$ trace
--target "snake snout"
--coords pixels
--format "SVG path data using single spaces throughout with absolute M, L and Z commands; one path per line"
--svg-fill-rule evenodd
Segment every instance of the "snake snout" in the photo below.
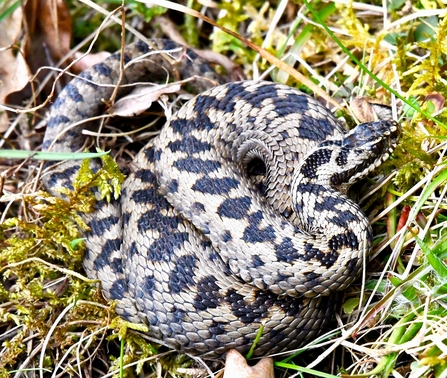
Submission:
M 348 185 L 350 185 L 364 177 L 387 160 L 397 146 L 401 133 L 401 128 L 399 124 L 392 120 L 380 120 L 382 121 L 370 122 L 361 124 L 347 134 L 344 140 L 343 149 L 348 151 L 352 151 L 351 156 L 356 155 L 351 161 L 357 167 L 352 170 L 356 173 L 349 178 Z
M 397 146 L 400 137 L 401 131 L 400 125 L 396 122 L 391 120 L 383 120 L 375 122 L 359 125 L 360 131 L 365 130 L 365 135 L 358 135 L 359 140 L 363 139 L 363 144 L 361 147 L 365 154 L 369 155 L 368 161 L 370 161 L 371 169 L 373 169 L 377 167 L 387 159 Z

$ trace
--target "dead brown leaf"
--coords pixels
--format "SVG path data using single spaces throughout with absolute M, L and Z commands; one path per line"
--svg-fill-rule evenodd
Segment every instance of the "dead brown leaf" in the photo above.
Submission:
M 361 122 L 373 122 L 379 119 L 386 119 L 392 117 L 392 112 L 391 108 L 387 105 L 382 103 L 376 99 L 365 96 L 359 96 L 351 99 L 350 104 L 352 110 L 356 118 Z
M 31 75 L 22 53 L 19 49 L 17 44 L 21 31 L 23 13 L 21 8 L 19 7 L 2 21 L 0 29 L 0 46 L 2 49 L 0 52 L 0 103 L 6 103 L 8 96 L 12 93 L 22 90 L 29 81 Z M 7 113 L 2 113 L 0 116 L 0 133 L 4 133 L 7 129 L 9 123 Z M 0 12 L 2 12 L 11 5 L 12 1 L 0 2 Z
M 273 361 L 271 358 L 264 358 L 260 360 L 257 364 L 252 367 L 248 365 L 246 360 L 240 353 L 235 350 L 229 350 L 226 357 L 225 370 L 223 378 L 274 378 Z
M 153 102 L 158 100 L 163 94 L 174 93 L 178 92 L 181 88 L 181 85 L 177 83 L 171 83 L 173 84 L 137 87 L 128 95 L 118 100 L 111 110 L 112 114 L 124 117 L 132 117 L 140 114 L 150 107 Z
M 70 45 L 72 26 L 71 17 L 65 3 L 61 0 L 28 0 L 25 6 L 25 16 L 27 29 L 27 37 L 25 43 L 25 51 L 32 72 L 36 72 L 38 68 L 47 65 L 54 65 L 62 59 L 70 50 Z

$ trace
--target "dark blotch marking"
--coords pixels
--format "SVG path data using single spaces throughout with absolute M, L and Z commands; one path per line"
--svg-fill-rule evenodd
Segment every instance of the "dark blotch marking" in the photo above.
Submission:
M 275 240 L 276 234 L 274 228 L 270 225 L 263 229 L 259 228 L 259 225 L 263 217 L 262 213 L 259 211 L 246 217 L 249 225 L 244 231 L 243 240 L 249 243 L 255 243 L 270 242 Z
M 111 229 L 112 225 L 114 225 L 118 224 L 120 220 L 119 217 L 113 215 L 106 218 L 100 219 L 96 219 L 94 218 L 89 221 L 89 226 L 91 229 L 91 235 L 101 236 L 107 231 Z
M 172 129 L 175 132 L 184 134 L 188 129 L 189 125 L 189 121 L 179 118 L 175 118 L 177 119 L 172 120 L 169 125 Z
M 84 85 L 88 85 L 92 87 L 93 88 L 97 88 L 98 86 L 99 85 L 95 84 L 91 73 L 90 71 L 83 71 L 73 83 L 74 84 L 77 86 L 79 86 L 78 81 L 83 83 L 81 84 Z
M 226 333 L 224 326 L 213 320 L 212 321 L 212 322 L 208 329 L 212 335 L 221 335 Z
M 261 259 L 259 256 L 255 255 L 252 258 L 252 263 L 255 268 L 261 267 L 265 265 L 265 264 Z
M 212 248 L 212 244 L 209 240 L 205 240 L 201 242 L 201 246 L 204 248 Z
M 74 165 L 59 172 L 55 172 L 51 173 L 50 179 L 48 181 L 48 187 L 52 188 L 61 187 L 67 188 L 71 190 L 73 189 L 72 182 L 72 178 L 78 173 L 79 169 L 79 165 Z
M 135 190 L 132 194 L 130 198 L 138 204 L 143 204 L 150 203 L 156 205 L 158 212 L 162 209 L 166 209 L 170 208 L 170 205 L 165 198 L 159 195 L 156 191 L 154 187 L 150 188 L 139 190 Z
M 123 226 L 127 226 L 130 220 L 132 214 L 129 212 L 124 212 L 122 215 L 123 222 Z
M 300 260 L 306 261 L 315 260 L 317 261 L 327 268 L 330 268 L 337 260 L 339 255 L 337 251 L 331 248 L 331 252 L 325 253 L 316 248 L 314 248 L 312 244 L 308 243 L 305 246 L 306 254 Z
M 198 179 L 192 187 L 193 190 L 203 193 L 214 194 L 228 194 L 232 189 L 236 189 L 240 183 L 238 180 L 229 177 L 221 178 L 210 178 L 209 176 L 205 176 L 202 178 Z
M 174 305 L 171 311 L 173 318 L 175 322 L 180 323 L 184 320 L 187 313 L 185 310 L 179 308 L 175 305 Z
M 95 71 L 100 75 L 103 76 L 110 77 L 111 73 L 111 69 L 108 65 L 107 63 L 103 62 L 104 63 L 99 63 L 94 66 Z
M 149 162 L 153 162 L 155 161 L 154 157 L 155 153 L 155 149 L 153 148 L 154 147 L 144 148 L 143 152 Z
M 349 152 L 348 149 L 343 148 L 335 160 L 337 164 L 337 165 L 342 167 L 346 165 L 348 161 Z
M 121 238 L 117 238 L 115 239 L 110 239 L 105 242 L 102 248 L 102 252 L 110 254 L 114 251 L 120 251 L 122 243 L 122 239 Z
M 358 268 L 359 258 L 355 257 L 357 258 L 352 258 L 349 262 L 346 267 L 348 271 L 357 273 L 358 272 Z
M 321 149 L 317 150 L 307 157 L 305 162 L 301 168 L 301 172 L 306 178 L 313 179 L 317 177 L 317 172 L 320 167 L 330 161 L 332 154 L 332 150 L 328 149 Z
M 199 158 L 188 156 L 188 157 L 175 161 L 173 165 L 175 167 L 179 170 L 193 173 L 214 172 L 220 169 L 222 165 L 218 161 L 212 160 L 203 160 Z
M 135 45 L 135 47 L 139 52 L 143 54 L 147 53 L 152 50 L 147 44 L 141 41 L 138 41 Z M 171 48 L 166 46 L 168 46 L 170 41 L 169 40 L 165 40 L 166 44 L 165 45 L 167 49 L 169 49 Z
M 194 210 L 196 212 L 205 212 L 205 207 L 202 203 L 198 202 L 194 202 L 192 205 L 192 210 Z
M 177 294 L 183 291 L 189 291 L 191 287 L 195 286 L 195 283 L 193 279 L 194 275 L 194 268 L 197 261 L 197 257 L 192 255 L 187 255 L 179 257 L 175 264 L 175 267 L 170 274 L 168 285 L 170 292 Z
M 128 293 L 128 289 L 127 282 L 123 279 L 119 279 L 114 281 L 109 291 L 110 295 L 110 300 L 120 300 Z
M 328 246 L 332 249 L 330 250 L 335 251 L 342 248 L 342 247 L 346 247 L 354 249 L 358 249 L 359 247 L 359 242 L 357 236 L 351 231 L 347 231 L 346 233 L 340 234 L 333 236 L 328 242 Z
M 145 150 L 145 154 L 149 161 L 153 162 L 158 161 L 159 161 L 162 154 L 162 151 L 159 149 L 152 148 Z
M 147 169 L 140 169 L 134 173 L 134 177 L 141 180 L 142 182 L 149 183 L 155 183 L 156 181 L 155 175 L 154 174 L 151 170 Z
M 322 255 L 322 253 L 318 248 L 314 248 L 313 244 L 307 243 L 305 245 L 305 254 L 302 258 L 303 261 L 308 261 L 314 259 L 318 260 L 319 262 Z
M 343 144 L 343 140 L 327 140 L 322 142 L 318 145 L 321 147 L 330 147 L 334 146 L 341 147 Z
M 232 240 L 232 236 L 230 231 L 227 230 L 223 232 L 222 236 L 222 240 L 225 242 L 231 241 Z
M 316 213 L 321 213 L 326 210 L 341 211 L 335 208 L 347 203 L 345 197 L 335 196 L 331 196 L 329 197 L 324 197 L 321 203 L 317 201 L 315 204 L 315 209 Z M 317 195 L 319 193 L 323 193 L 327 190 L 321 185 L 312 185 L 306 188 L 313 193 Z
M 278 98 L 278 96 L 276 87 L 273 85 L 264 85 L 256 90 L 255 92 L 249 92 L 245 90 L 241 96 L 245 101 L 255 108 L 259 109 L 266 105 L 262 104 L 262 102 L 267 99 Z M 275 113 L 276 111 L 276 106 L 280 106 L 280 100 L 276 99 L 275 106 Z
M 204 311 L 213 308 L 217 308 L 219 304 L 219 291 L 220 289 L 216 282 L 217 279 L 213 276 L 208 276 L 203 278 L 196 284 L 197 294 L 194 300 L 194 307 L 199 311 Z
M 153 276 L 146 276 L 144 279 L 144 283 L 143 287 L 144 293 L 151 296 L 152 298 L 152 293 L 155 286 L 155 280 Z
M 254 300 L 249 301 L 248 298 L 245 298 L 233 289 L 229 289 L 224 299 L 224 301 L 230 304 L 232 309 L 232 313 L 241 321 L 246 324 L 250 324 L 254 322 L 260 322 L 269 316 L 269 309 L 273 306 L 282 308 L 290 316 L 298 316 L 301 311 L 303 306 L 301 298 L 282 297 L 280 298 L 276 295 L 268 291 L 258 291 L 254 292 Z
M 118 238 L 116 239 L 106 241 L 102 247 L 101 252 L 99 253 L 94 261 L 94 268 L 98 271 L 102 270 L 106 266 L 110 266 L 111 271 L 116 272 L 116 274 L 123 274 L 123 265 L 121 257 L 111 258 L 111 253 L 114 251 L 119 251 L 121 247 L 122 240 Z
M 321 275 L 319 275 L 313 272 L 311 272 L 306 274 L 306 278 L 307 280 L 305 284 L 306 287 L 311 288 L 318 286 L 321 284 Z
M 221 204 L 217 210 L 218 216 L 225 217 L 235 219 L 241 219 L 246 217 L 251 205 L 251 198 L 247 196 L 239 198 L 231 199 L 227 199 Z
M 127 252 L 131 258 L 139 254 L 139 249 L 135 241 L 133 241 L 128 251 Z
M 341 227 L 345 227 L 348 224 L 354 222 L 358 222 L 359 218 L 356 215 L 349 211 L 344 211 L 346 212 L 340 213 L 332 217 L 329 221 Z
M 61 124 L 65 124 L 70 122 L 70 119 L 67 117 L 63 115 L 58 115 L 56 116 L 51 118 L 48 123 L 47 126 L 47 128 L 53 128 L 58 126 Z M 60 101 L 57 101 L 60 99 L 58 98 L 53 106 L 53 107 L 57 108 L 56 107 L 65 104 Z M 45 147 L 48 148 L 49 146 Z
M 303 127 L 299 128 L 299 136 L 303 139 L 313 141 L 321 141 L 321 136 L 317 135 L 319 134 L 314 131 L 318 129 L 315 127 Z
M 196 152 L 201 152 L 210 151 L 212 147 L 209 143 L 201 141 L 196 138 L 192 136 L 187 137 L 187 142 L 182 140 L 177 140 L 169 142 L 167 146 L 172 152 L 189 152 L 187 153 Z
M 170 261 L 176 250 L 184 245 L 185 242 L 189 241 L 189 233 L 178 231 L 179 224 L 183 224 L 184 220 L 179 216 L 167 216 L 163 215 L 161 210 L 166 210 L 172 208 L 164 197 L 159 196 L 154 188 L 133 192 L 132 199 L 137 203 L 145 203 L 150 202 L 153 208 L 141 214 L 137 224 L 138 232 L 144 235 L 152 230 L 156 231 L 160 235 L 158 239 L 153 240 L 147 250 L 148 258 L 155 261 Z
M 152 242 L 148 250 L 148 258 L 153 261 L 171 261 L 177 250 L 183 248 L 185 242 L 189 242 L 189 234 L 185 232 L 176 232 L 171 234 L 167 233 L 165 237 L 160 237 Z
M 179 47 L 179 44 L 171 40 L 167 39 L 163 39 L 163 49 L 167 50 L 171 50 L 175 49 Z M 186 49 L 188 54 L 189 55 L 191 51 L 192 50 Z M 148 48 L 146 44 L 142 42 L 146 47 L 146 49 Z
M 210 66 L 207 64 L 201 64 L 198 66 L 200 73 L 205 74 L 209 73 L 210 69 Z M 192 51 L 190 52 L 192 53 L 187 54 L 191 57 L 192 55 L 196 55 L 197 57 L 197 54 Z
M 373 158 L 358 162 L 358 165 L 357 165 L 352 168 L 348 170 L 343 171 L 339 173 L 336 173 L 331 176 L 331 185 L 336 186 L 338 186 L 349 181 L 350 178 L 356 174 L 370 168 L 374 160 Z
M 244 323 L 252 323 L 254 320 L 254 318 L 249 318 L 250 313 L 249 309 L 250 307 L 242 295 L 237 293 L 235 289 L 229 289 L 224 299 L 228 303 L 232 306 L 232 313 L 241 320 L 241 318 L 244 318 Z
M 278 261 L 291 263 L 292 262 L 298 260 L 303 260 L 303 255 L 298 252 L 298 251 L 293 245 L 291 238 L 287 237 L 284 237 L 281 243 L 276 245 L 275 246 L 275 254 L 278 260 Z
M 171 180 L 168 186 L 169 189 L 169 193 L 176 193 L 178 190 L 179 184 L 177 180 L 173 179 L 174 180 Z
M 221 110 L 233 112 L 235 103 L 234 105 L 233 99 L 230 95 L 225 96 L 222 100 L 218 100 L 213 96 L 202 95 L 197 98 L 194 106 L 194 110 L 199 114 L 203 114 L 203 109 L 208 109 L 215 108 Z M 200 126 L 202 130 L 210 130 L 210 123 L 212 122 L 208 122 L 208 125 L 204 124 L 201 122 L 197 124 Z
M 65 92 L 70 99 L 77 103 L 83 102 L 84 100 L 83 96 L 80 94 L 77 86 L 69 83 L 64 89 Z

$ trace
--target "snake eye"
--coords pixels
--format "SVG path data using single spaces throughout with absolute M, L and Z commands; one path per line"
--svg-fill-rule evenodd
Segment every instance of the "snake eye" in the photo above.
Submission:
M 383 149 L 383 142 L 384 141 L 380 140 L 378 141 L 372 145 L 371 150 L 374 154 L 379 155 Z

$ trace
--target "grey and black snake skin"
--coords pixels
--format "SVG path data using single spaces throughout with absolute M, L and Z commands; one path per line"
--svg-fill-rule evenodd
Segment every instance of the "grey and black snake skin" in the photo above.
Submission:
M 94 213 L 85 216 L 91 230 L 85 236 L 88 251 L 83 262 L 88 277 L 100 280 L 104 294 L 108 299 L 117 301 L 116 311 L 129 321 L 147 324 L 151 334 L 163 344 L 181 351 L 207 357 L 220 356 L 232 347 L 243 353 L 247 353 L 262 324 L 265 328 L 253 354 L 259 356 L 295 348 L 316 335 L 327 323 L 334 312 L 334 293 L 347 287 L 357 276 L 371 249 L 372 233 L 369 223 L 359 206 L 340 192 L 363 177 L 389 157 L 397 143 L 400 128 L 394 121 L 386 120 L 359 125 L 352 131 L 346 132 L 327 109 L 309 96 L 287 86 L 263 81 L 243 81 L 220 85 L 222 80 L 211 67 L 193 52 L 167 40 L 155 40 L 150 47 L 142 42 L 126 47 L 124 61 L 127 66 L 120 85 L 142 81 L 166 80 L 167 73 L 181 78 L 195 74 L 205 79 L 199 80 L 196 88 L 203 93 L 186 103 L 168 122 L 162 130 L 134 159 L 120 199 L 111 202 L 99 201 Z M 81 74 L 65 87 L 51 108 L 43 146 L 44 150 L 71 152 L 80 150 L 85 139 L 81 134 L 83 125 L 71 126 L 104 111 L 104 100 L 109 99 L 119 79 L 120 52 Z M 70 186 L 80 163 L 66 162 L 45 175 L 44 184 L 52 192 L 59 186 Z M 262 160 L 266 166 L 263 189 L 246 171 L 253 160 Z M 177 63 L 169 63 L 157 50 L 170 51 Z

